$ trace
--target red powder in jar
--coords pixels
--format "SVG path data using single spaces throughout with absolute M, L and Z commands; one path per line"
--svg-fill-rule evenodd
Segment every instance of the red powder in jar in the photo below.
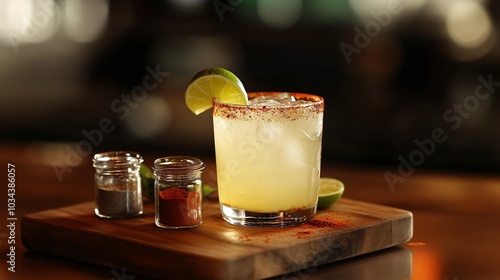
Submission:
M 166 189 L 162 191 L 159 192 L 160 197 L 163 199 L 184 199 L 188 198 L 189 194 L 189 192 L 183 189 L 177 188 L 169 188 L 171 189 Z
M 198 225 L 201 221 L 201 197 L 197 191 L 193 191 L 189 192 L 184 189 L 176 188 L 169 188 L 159 192 L 159 222 L 167 226 L 193 226 Z

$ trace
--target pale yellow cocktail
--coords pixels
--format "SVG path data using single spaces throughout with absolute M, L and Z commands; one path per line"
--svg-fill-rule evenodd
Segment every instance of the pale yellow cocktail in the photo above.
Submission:
M 235 105 L 220 103 L 214 100 L 213 118 L 219 198 L 224 219 L 232 224 L 262 226 L 284 226 L 297 224 L 307 221 L 315 214 L 317 201 L 320 170 L 324 103 L 321 97 L 307 94 L 289 93 L 298 101 L 276 106 L 271 103 L 264 105 Z M 249 99 L 262 95 L 277 95 L 283 93 L 249 93 Z

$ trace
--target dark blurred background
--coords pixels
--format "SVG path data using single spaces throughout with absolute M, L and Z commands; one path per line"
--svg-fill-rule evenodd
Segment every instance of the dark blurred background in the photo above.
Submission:
M 239 76 L 248 91 L 286 91 L 307 92 L 323 96 L 326 101 L 323 148 L 323 160 L 357 164 L 398 166 L 404 159 L 418 167 L 491 172 L 500 171 L 500 101 L 496 96 L 500 90 L 499 1 L 462 0 L 216 0 L 210 1 L 188 0 L 139 1 L 75 0 L 0 0 L 0 138 L 9 142 L 28 142 L 45 146 L 50 155 L 59 154 L 63 161 L 70 149 L 84 155 L 109 149 L 126 149 L 155 151 L 160 156 L 183 153 L 213 155 L 213 138 L 210 112 L 194 117 L 184 105 L 184 91 L 195 73 L 204 68 L 217 66 L 229 69 Z M 432 138 L 436 131 L 441 132 L 438 142 Z

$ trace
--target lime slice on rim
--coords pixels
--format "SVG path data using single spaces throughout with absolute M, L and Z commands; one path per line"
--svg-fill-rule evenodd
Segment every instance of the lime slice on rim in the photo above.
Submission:
M 213 106 L 213 98 L 222 103 L 242 105 L 248 105 L 248 97 L 243 85 L 236 75 L 226 69 L 220 68 L 207 68 L 197 73 L 193 78 L 185 92 L 185 102 L 190 111 L 197 115 L 209 109 Z
M 318 204 L 317 209 L 324 209 L 328 208 L 334 204 L 334 203 L 340 199 L 344 191 L 344 184 L 340 181 L 336 179 L 332 178 L 323 177 L 320 178 L 319 193 L 318 200 Z

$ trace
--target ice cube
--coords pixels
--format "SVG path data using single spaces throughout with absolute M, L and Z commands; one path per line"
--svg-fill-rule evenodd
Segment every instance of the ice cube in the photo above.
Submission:
M 282 106 L 283 104 L 276 100 L 271 99 L 267 99 L 258 97 L 257 100 L 254 99 L 249 102 L 250 106 Z
M 300 167 L 304 167 L 307 165 L 308 159 L 308 154 L 306 153 L 302 144 L 300 141 L 296 140 L 289 143 L 285 146 L 281 152 L 281 159 L 283 160 L 283 164 L 285 164 L 289 166 L 293 166 L 298 168 Z
M 296 101 L 296 99 L 288 93 L 286 92 L 276 95 L 259 96 L 249 101 L 249 104 L 253 106 L 282 106 L 291 104 L 291 103 Z
M 322 137 L 322 126 L 323 128 L 322 118 L 321 118 L 314 122 L 311 122 L 308 126 L 303 126 L 302 130 L 303 134 L 311 140 L 316 140 Z
M 273 142 L 279 142 L 279 139 L 282 139 L 283 135 L 282 135 L 284 128 L 284 124 L 279 122 L 262 122 L 264 123 L 259 123 L 255 132 L 255 135 L 259 143 L 265 144 L 265 145 L 269 144 Z

